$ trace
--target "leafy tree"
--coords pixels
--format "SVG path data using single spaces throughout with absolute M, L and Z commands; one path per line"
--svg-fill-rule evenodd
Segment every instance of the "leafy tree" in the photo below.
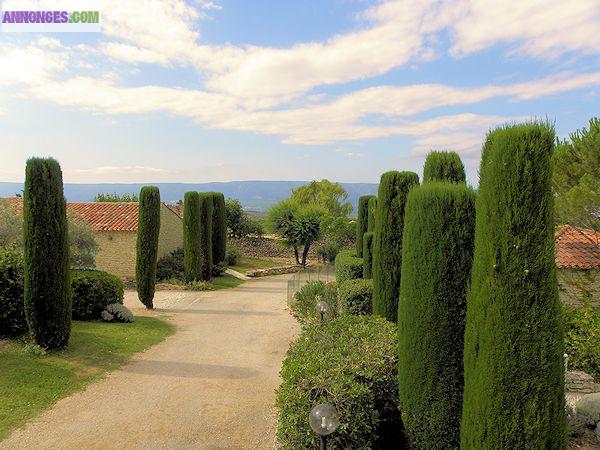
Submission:
M 313 181 L 308 184 L 292 190 L 291 200 L 301 205 L 315 205 L 321 207 L 329 214 L 335 217 L 340 216 L 347 217 L 352 211 L 352 205 L 347 200 L 348 194 L 339 183 L 333 183 L 325 179 L 320 181 Z
M 71 293 L 69 271 L 69 252 L 66 204 L 63 192 L 62 173 L 58 163 L 55 159 L 30 158 L 26 165 L 24 199 L 24 302 L 26 316 L 31 336 L 35 343 L 44 349 L 51 350 L 61 349 L 67 346 L 71 328 Z
M 133 193 L 128 193 L 120 194 L 116 193 L 98 193 L 94 198 L 94 202 L 138 202 L 139 200 L 137 194 Z
M 247 214 L 243 208 L 240 201 L 236 199 L 229 198 L 225 200 L 225 204 L 227 228 L 228 235 L 233 238 L 243 238 L 258 231 L 258 227 L 249 219 Z
M 158 187 L 152 186 L 146 186 L 141 189 L 139 206 L 136 261 L 136 284 L 139 300 L 149 309 L 153 309 L 153 299 L 155 291 L 158 245 L 160 226 L 160 195 Z
M 427 156 L 424 166 L 423 179 L 424 184 L 431 181 L 446 181 L 456 183 L 465 183 L 466 181 L 464 166 L 458 154 L 454 152 L 446 151 L 431 151 Z

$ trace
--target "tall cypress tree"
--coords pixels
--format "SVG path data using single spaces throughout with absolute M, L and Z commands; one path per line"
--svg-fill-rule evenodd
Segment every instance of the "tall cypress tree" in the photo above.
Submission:
M 212 233 L 213 227 L 213 196 L 209 193 L 200 193 L 199 198 L 200 234 L 200 280 L 206 281 L 210 281 L 212 277 L 213 259 L 212 247 L 213 243 Z
M 71 327 L 71 292 L 69 270 L 69 253 L 68 228 L 61 170 L 57 161 L 53 159 L 31 158 L 26 162 L 25 187 L 23 196 L 24 208 L 24 306 L 31 337 L 35 343 L 44 349 L 53 350 L 65 348 L 68 344 Z
M 475 211 L 475 193 L 465 184 L 432 182 L 411 190 L 406 203 L 402 253 L 401 283 L 398 316 L 399 358 L 398 362 L 399 402 L 407 435 L 414 448 L 431 449 L 443 449 L 458 448 L 460 443 L 460 420 L 462 408 L 463 378 L 463 343 L 467 292 L 470 279 L 474 241 Z
M 373 248 L 373 281 L 374 285 L 373 300 L 373 313 L 382 316 L 395 323 L 397 319 L 397 309 L 400 285 L 402 254 L 402 238 L 404 223 L 404 211 L 407 195 L 410 189 L 419 183 L 418 175 L 412 172 L 403 172 L 391 171 L 383 174 L 379 185 L 377 209 Z
M 213 263 L 217 264 L 225 260 L 226 250 L 227 227 L 226 216 L 226 211 L 224 195 L 219 192 L 212 192 L 213 208 L 212 239 Z
M 565 415 L 562 311 L 558 296 L 554 246 L 553 199 L 551 188 L 551 160 L 555 139 L 554 130 L 545 124 L 528 123 L 504 126 L 489 132 L 484 146 L 480 169 L 480 183 L 477 195 L 475 245 L 471 287 L 468 295 L 464 355 L 464 392 L 461 431 L 461 449 L 565 448 Z
M 190 282 L 202 279 L 202 255 L 200 241 L 201 243 L 200 206 L 200 201 L 198 192 L 186 192 L 184 196 L 184 265 L 186 282 Z
M 363 279 L 372 279 L 372 261 L 373 239 L 373 232 L 368 232 L 363 235 Z
M 370 232 L 374 232 L 375 230 L 376 215 L 377 207 L 377 198 L 378 197 L 374 196 L 373 197 L 369 199 L 368 206 L 368 210 L 367 231 Z
M 362 257 L 363 251 L 363 234 L 367 232 L 368 220 L 368 204 L 370 199 L 375 196 L 369 195 L 359 196 L 358 203 L 358 207 L 356 229 L 356 257 Z
M 153 299 L 155 291 L 156 271 L 160 225 L 160 193 L 158 187 L 152 186 L 146 186 L 141 189 L 139 197 L 138 229 L 137 236 L 136 269 L 136 284 L 139 300 L 149 309 L 153 309 Z
M 456 183 L 465 183 L 466 181 L 464 166 L 458 154 L 454 152 L 446 151 L 431 151 L 427 156 L 424 166 L 423 179 L 424 184 L 431 181 L 446 181 Z

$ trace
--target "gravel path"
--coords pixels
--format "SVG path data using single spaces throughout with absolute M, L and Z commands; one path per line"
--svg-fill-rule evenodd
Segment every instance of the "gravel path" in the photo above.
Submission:
M 274 391 L 280 381 L 278 373 L 285 352 L 299 330 L 296 322 L 289 316 L 285 304 L 286 276 L 248 281 L 238 288 L 213 292 L 160 291 L 155 296 L 156 310 L 148 314 L 168 318 L 176 327 L 176 333 L 161 343 L 136 356 L 122 369 L 111 373 L 106 380 L 91 385 L 84 391 L 59 401 L 56 405 L 0 444 L 0 448 L 29 449 L 208 449 L 226 448 L 271 449 L 274 443 L 275 423 L 273 407 Z M 133 292 L 127 292 L 125 304 L 137 314 L 147 314 Z

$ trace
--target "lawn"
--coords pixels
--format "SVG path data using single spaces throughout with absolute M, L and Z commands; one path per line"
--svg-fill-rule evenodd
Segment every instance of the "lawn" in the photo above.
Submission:
M 245 281 L 228 274 L 222 274 L 221 276 L 213 278 L 209 289 L 206 289 L 211 291 L 230 288 L 236 287 L 244 283 Z
M 230 268 L 241 273 L 245 273 L 249 271 L 254 270 L 275 267 L 276 263 L 271 259 L 267 259 L 251 257 L 242 257 L 238 259 L 238 263 Z
M 135 322 L 130 324 L 118 324 L 99 322 L 84 322 L 74 321 L 68 350 L 47 354 L 41 354 L 24 341 L 13 341 L 0 348 L 0 441 L 8 436 L 12 430 L 24 424 L 60 399 L 83 389 L 90 383 L 101 378 L 108 372 L 123 366 L 133 354 L 144 350 L 162 340 L 173 332 L 173 326 L 159 319 L 146 317 L 136 317 Z

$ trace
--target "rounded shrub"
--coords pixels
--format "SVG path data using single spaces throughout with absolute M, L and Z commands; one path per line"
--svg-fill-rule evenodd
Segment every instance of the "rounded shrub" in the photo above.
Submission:
M 141 189 L 139 197 L 138 229 L 137 236 L 136 267 L 136 286 L 139 300 L 149 309 L 153 309 L 153 301 L 155 290 L 157 264 L 158 244 L 160 228 L 160 195 L 158 187 L 150 186 L 146 186 Z
M 568 356 L 568 366 L 570 370 L 574 370 L 583 371 L 593 376 L 596 382 L 600 382 L 600 308 L 594 307 L 589 302 L 580 307 L 565 306 L 565 322 L 566 326 L 565 335 L 565 352 Z
M 317 315 L 316 310 L 317 297 L 322 297 L 325 291 L 326 283 L 321 280 L 309 282 L 301 287 L 296 293 L 291 305 L 291 309 L 293 316 L 302 324 L 312 323 Z
M 475 245 L 471 287 L 468 295 L 464 353 L 464 391 L 461 430 L 461 448 L 470 449 L 493 448 L 565 448 L 565 416 L 562 309 L 558 296 L 554 244 L 553 198 L 551 188 L 551 160 L 555 139 L 554 131 L 547 125 L 536 123 L 502 126 L 488 133 L 483 149 L 476 205 Z
M 239 249 L 235 246 L 227 246 L 226 251 L 226 261 L 229 266 L 233 266 L 237 264 L 239 257 Z
M 63 193 L 62 173 L 58 162 L 53 159 L 32 158 L 27 161 L 23 199 L 24 237 L 24 298 L 25 312 L 31 336 L 35 343 L 46 350 L 55 350 L 65 348 L 68 343 L 71 327 L 71 292 L 69 278 L 69 253 L 68 230 L 65 199 Z
M 374 285 L 373 300 L 373 313 L 382 316 L 395 323 L 397 319 L 397 308 L 400 285 L 402 254 L 402 238 L 404 223 L 404 212 L 407 194 L 411 188 L 419 183 L 418 176 L 412 172 L 402 172 L 392 171 L 383 174 L 379 185 L 377 209 L 373 248 L 373 281 Z
M 373 232 L 366 232 L 363 237 L 363 278 L 368 279 L 372 279 L 372 266 L 373 236 Z
M 341 250 L 335 258 L 335 267 L 336 281 L 339 283 L 351 279 L 362 278 L 363 270 L 363 259 L 355 256 L 354 250 Z
M 200 273 L 200 281 L 210 281 L 212 277 L 213 265 L 213 255 L 212 251 L 213 247 L 212 233 L 213 215 L 213 198 L 211 194 L 203 193 L 199 195 L 200 232 L 200 252 L 201 256 Z
M 134 322 L 134 316 L 128 308 L 123 305 L 119 303 L 114 303 L 109 305 L 102 311 L 101 316 L 102 320 L 106 322 L 111 322 L 130 323 Z
M 174 250 L 169 254 L 158 259 L 157 263 L 156 280 L 161 281 L 172 279 L 177 280 L 185 280 L 184 253 L 183 247 Z
M 102 311 L 109 305 L 115 303 L 123 304 L 124 288 L 122 280 L 116 276 L 99 270 L 72 270 L 71 280 L 72 292 L 72 307 L 73 319 L 85 321 L 96 320 L 100 319 Z
M 356 256 L 362 257 L 363 247 L 363 234 L 367 232 L 368 222 L 368 208 L 369 200 L 375 196 L 369 195 L 365 195 L 358 198 L 358 207 L 356 227 Z
M 371 279 L 355 279 L 345 281 L 339 284 L 338 291 L 338 299 L 340 315 L 370 315 L 372 312 L 372 300 L 373 284 Z
M 183 223 L 184 231 L 184 262 L 185 278 L 186 282 L 190 282 L 202 279 L 202 254 L 200 244 L 201 236 L 200 213 L 200 200 L 198 192 L 186 192 L 184 196 L 184 219 Z
M 399 400 L 407 436 L 413 448 L 436 449 L 458 448 L 460 443 L 460 420 L 462 408 L 463 374 L 463 345 L 467 292 L 470 278 L 473 255 L 475 219 L 475 193 L 465 184 L 432 182 L 411 190 L 406 203 L 400 295 L 398 309 L 399 362 L 398 366 Z
M 377 198 L 376 196 L 372 196 L 369 200 L 368 205 L 368 210 L 367 231 L 370 232 L 374 232 L 375 230 L 376 217 L 377 205 Z
M 219 192 L 211 192 L 213 203 L 212 239 L 213 264 L 218 264 L 224 261 L 226 256 L 227 226 L 225 199 L 223 194 Z
M 402 436 L 402 427 L 397 405 L 396 363 L 397 359 L 396 330 L 394 325 L 381 318 L 370 316 L 347 316 L 305 328 L 288 351 L 281 370 L 282 383 L 276 392 L 277 424 L 278 443 L 285 449 L 318 448 L 317 438 L 310 428 L 308 419 L 310 410 L 319 403 L 331 403 L 340 414 L 340 425 L 337 431 L 328 437 L 328 443 L 331 448 L 399 448 L 398 443 Z
M 28 330 L 24 309 L 24 299 L 23 295 L 24 287 L 23 258 L 21 253 L 13 250 L 0 251 L 0 337 L 6 337 L 15 336 L 24 333 Z
M 432 151 L 427 155 L 424 166 L 423 179 L 423 184 L 432 181 L 445 181 L 455 183 L 466 183 L 466 178 L 464 166 L 459 156 L 456 152 L 446 151 Z

